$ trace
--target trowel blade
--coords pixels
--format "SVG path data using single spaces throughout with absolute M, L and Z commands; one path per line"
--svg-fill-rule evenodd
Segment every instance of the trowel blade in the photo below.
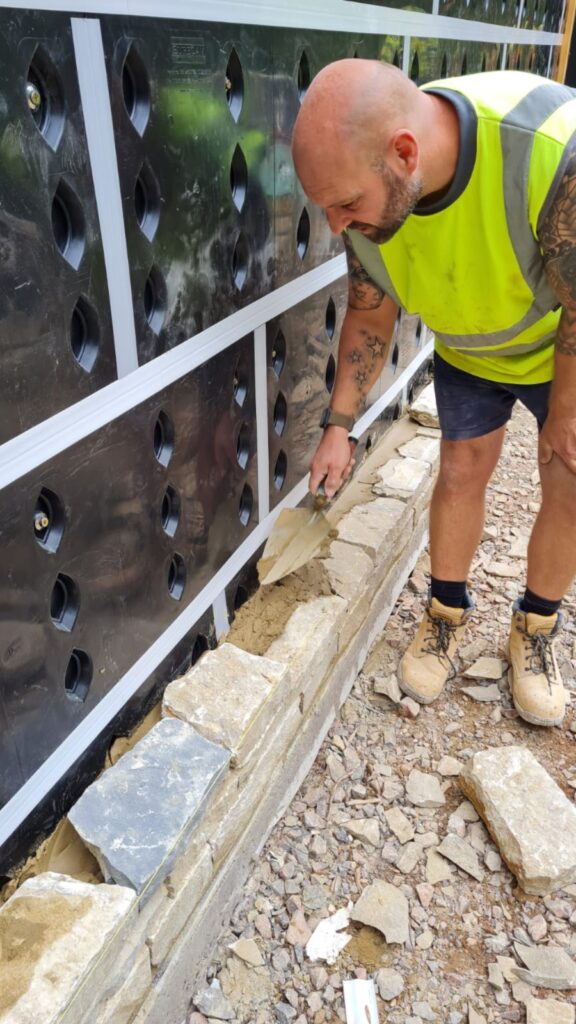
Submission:
M 267 585 L 273 583 L 295 571 L 311 559 L 331 529 L 331 525 L 323 513 L 299 509 L 286 509 L 279 516 L 266 545 L 262 558 L 258 564 L 258 571 L 261 585 Z

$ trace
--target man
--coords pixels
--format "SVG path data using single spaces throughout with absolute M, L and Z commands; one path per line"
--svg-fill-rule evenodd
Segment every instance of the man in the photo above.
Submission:
M 453 668 L 454 653 L 473 606 L 465 582 L 483 529 L 485 489 L 498 460 L 512 406 L 517 398 L 535 414 L 540 429 L 538 453 L 543 500 L 529 542 L 526 591 L 513 607 L 509 645 L 511 690 L 517 711 L 526 721 L 546 727 L 562 723 L 566 697 L 552 645 L 562 622 L 561 601 L 576 572 L 576 142 L 576 99 L 567 87 L 520 72 L 493 72 L 446 80 L 418 88 L 396 68 L 376 61 L 342 60 L 322 69 L 306 94 L 294 129 L 293 150 L 297 172 L 309 199 L 324 208 L 331 230 L 344 233 L 349 275 L 348 307 L 341 334 L 338 370 L 324 433 L 312 464 L 310 487 L 314 492 L 323 477 L 330 497 L 351 472 L 348 432 L 364 398 L 382 370 L 399 306 L 419 315 L 436 334 L 435 383 L 442 436 L 439 474 L 430 508 L 431 588 L 422 622 L 398 669 L 401 690 L 425 705 L 437 698 Z

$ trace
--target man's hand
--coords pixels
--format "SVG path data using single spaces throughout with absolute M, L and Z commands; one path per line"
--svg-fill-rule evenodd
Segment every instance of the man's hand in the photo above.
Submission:
M 555 411 L 553 403 L 540 434 L 538 450 L 538 459 L 540 464 L 548 464 L 552 459 L 554 454 L 558 455 L 573 473 L 576 473 L 576 415 Z
M 314 495 L 323 480 L 327 498 L 331 499 L 351 473 L 355 463 L 354 454 L 357 445 L 349 440 L 347 431 L 342 427 L 330 426 L 325 429 L 324 434 L 311 464 L 309 488 Z

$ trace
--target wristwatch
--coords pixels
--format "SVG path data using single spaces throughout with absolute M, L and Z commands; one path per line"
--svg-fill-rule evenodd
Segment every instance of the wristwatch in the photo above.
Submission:
M 329 426 L 333 425 L 345 428 L 350 433 L 355 422 L 354 416 L 344 414 L 333 411 L 329 406 L 323 410 L 320 422 L 320 427 L 324 429 Z

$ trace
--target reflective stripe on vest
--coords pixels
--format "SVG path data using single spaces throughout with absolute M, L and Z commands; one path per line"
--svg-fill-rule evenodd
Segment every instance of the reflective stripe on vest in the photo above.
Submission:
M 499 131 L 503 165 L 502 187 L 509 238 L 520 272 L 533 297 L 531 305 L 520 319 L 505 329 L 480 333 L 448 333 L 437 329 L 433 323 L 429 324 L 444 345 L 473 352 L 474 356 L 493 356 L 503 346 L 499 354 L 510 355 L 536 351 L 549 344 L 552 325 L 548 322 L 543 336 L 514 345 L 509 343 L 559 307 L 548 282 L 541 251 L 532 229 L 528 215 L 529 201 L 529 177 L 535 133 L 560 107 L 576 98 L 575 90 L 546 81 L 534 87 L 516 103 L 500 120 Z M 386 267 L 379 247 L 357 231 L 349 230 L 348 235 L 358 258 L 369 274 L 399 306 L 403 304 Z M 465 79 L 459 91 L 466 96 Z M 425 310 L 417 310 L 425 318 Z

